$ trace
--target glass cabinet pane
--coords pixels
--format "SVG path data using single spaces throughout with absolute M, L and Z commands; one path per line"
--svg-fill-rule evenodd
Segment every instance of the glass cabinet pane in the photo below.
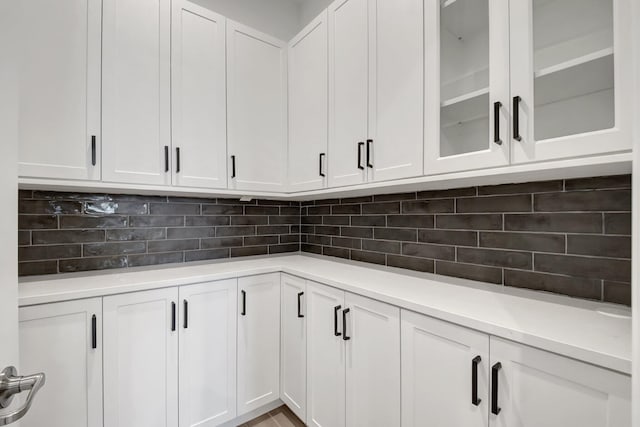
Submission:
M 614 90 L 613 9 L 613 0 L 532 0 L 534 80 L 534 131 L 536 141 L 611 128 L 615 123 Z
M 440 157 L 445 157 L 484 150 L 489 147 L 489 84 L 490 43 L 489 34 L 489 0 L 442 0 L 440 6 L 440 83 L 441 87 L 440 112 L 441 120 Z

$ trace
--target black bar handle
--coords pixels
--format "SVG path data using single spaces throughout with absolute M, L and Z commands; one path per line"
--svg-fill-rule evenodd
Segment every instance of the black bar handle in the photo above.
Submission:
M 183 328 L 186 329 L 188 328 L 188 302 L 185 298 L 185 300 L 183 300 L 184 315 L 183 322 Z
M 341 305 L 339 305 L 334 307 L 334 334 L 337 338 L 338 337 L 342 335 L 342 333 L 338 331 L 338 312 L 341 308 Z
M 350 309 L 348 308 L 342 311 L 344 312 L 342 314 L 343 318 L 343 340 L 346 341 L 350 340 L 352 338 L 348 336 L 347 335 L 347 326 L 346 319 L 347 315 L 350 311 Z
M 165 172 L 169 172 L 169 148 L 168 146 L 164 146 L 165 165 Z
M 478 366 L 481 362 L 481 357 L 479 355 L 472 359 L 472 404 L 478 407 L 482 400 L 478 398 Z
M 301 292 L 297 294 L 297 310 L 298 312 L 297 317 L 300 318 L 304 318 L 304 314 L 302 314 L 301 309 L 301 299 L 304 294 L 304 292 Z
M 91 325 L 92 331 L 92 349 L 97 349 L 97 317 L 94 313 L 94 315 L 92 315 L 92 327 Z
M 171 303 L 172 307 L 172 310 L 171 331 L 176 331 L 176 303 L 174 302 Z
M 245 290 L 241 290 L 242 300 L 242 309 L 241 314 L 242 316 L 246 316 L 246 292 Z
M 513 139 L 519 141 L 523 140 L 522 139 L 519 128 L 519 108 L 521 100 L 521 96 L 514 96 L 513 99 Z
M 231 178 L 236 178 L 236 157 L 237 156 L 233 155 L 231 156 L 232 168 Z
M 494 143 L 500 145 L 502 145 L 502 141 L 500 137 L 500 113 L 502 105 L 502 103 L 498 101 L 494 103 Z
M 176 147 L 176 173 L 180 173 L 181 168 L 180 165 L 180 148 L 178 147 Z
M 362 151 L 364 147 L 364 142 L 359 142 L 358 145 L 358 161 L 357 165 L 358 169 L 363 170 L 365 169 L 363 165 L 362 164 Z
M 501 362 L 499 362 L 492 366 L 492 393 L 491 400 L 492 398 L 491 406 L 491 410 L 492 414 L 497 415 L 502 411 L 498 404 L 498 390 L 499 372 L 502 368 Z
M 320 153 L 319 158 L 319 176 L 324 177 L 326 176 L 324 172 L 323 171 L 323 159 L 325 158 L 326 154 L 324 153 Z
M 367 167 L 372 168 L 373 168 L 373 163 L 372 165 L 371 161 L 373 146 L 373 140 L 368 138 L 367 142 L 366 161 Z
M 91 157 L 92 165 L 96 167 L 97 161 L 97 153 L 96 136 L 92 134 L 91 139 Z

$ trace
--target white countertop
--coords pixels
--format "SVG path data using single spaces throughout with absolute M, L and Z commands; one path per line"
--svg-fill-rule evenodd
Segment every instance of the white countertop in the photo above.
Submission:
M 19 285 L 19 305 L 23 306 L 102 296 L 232 278 L 280 271 L 339 288 L 490 334 L 515 341 L 627 374 L 631 374 L 631 326 L 630 309 L 612 305 L 486 284 L 460 279 L 336 260 L 307 255 L 290 255 L 163 267 L 47 277 L 34 280 L 25 279 Z

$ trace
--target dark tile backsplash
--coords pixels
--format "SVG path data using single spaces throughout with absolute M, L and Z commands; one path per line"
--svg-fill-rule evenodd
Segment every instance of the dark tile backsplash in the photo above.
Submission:
M 303 202 L 301 212 L 301 249 L 306 252 L 482 281 L 501 285 L 547 291 L 578 297 L 630 305 L 631 295 L 631 176 L 618 176 L 464 188 L 458 189 Z
M 260 200 L 244 203 L 237 200 L 67 193 L 32 191 L 19 191 L 19 272 L 21 276 L 61 273 L 195 261 L 299 251 L 300 239 L 299 229 L 300 207 L 299 202 L 279 202 Z
M 631 305 L 631 176 L 619 176 L 475 187 L 302 202 L 284 202 L 261 200 L 244 203 L 234 200 L 20 191 L 19 199 L 19 272 L 23 276 L 162 264 L 299 251 L 469 279 L 513 287 L 547 291 L 578 297 Z

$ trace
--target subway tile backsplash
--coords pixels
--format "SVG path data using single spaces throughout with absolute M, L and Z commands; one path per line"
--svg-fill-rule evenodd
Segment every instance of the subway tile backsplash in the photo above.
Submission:
M 630 305 L 631 295 L 631 176 L 617 176 L 416 192 L 303 202 L 283 202 L 260 200 L 244 203 L 235 200 L 19 191 L 19 271 L 22 276 L 73 272 L 302 251 L 322 255 L 482 281 L 500 285 L 546 291 L 578 297 Z

